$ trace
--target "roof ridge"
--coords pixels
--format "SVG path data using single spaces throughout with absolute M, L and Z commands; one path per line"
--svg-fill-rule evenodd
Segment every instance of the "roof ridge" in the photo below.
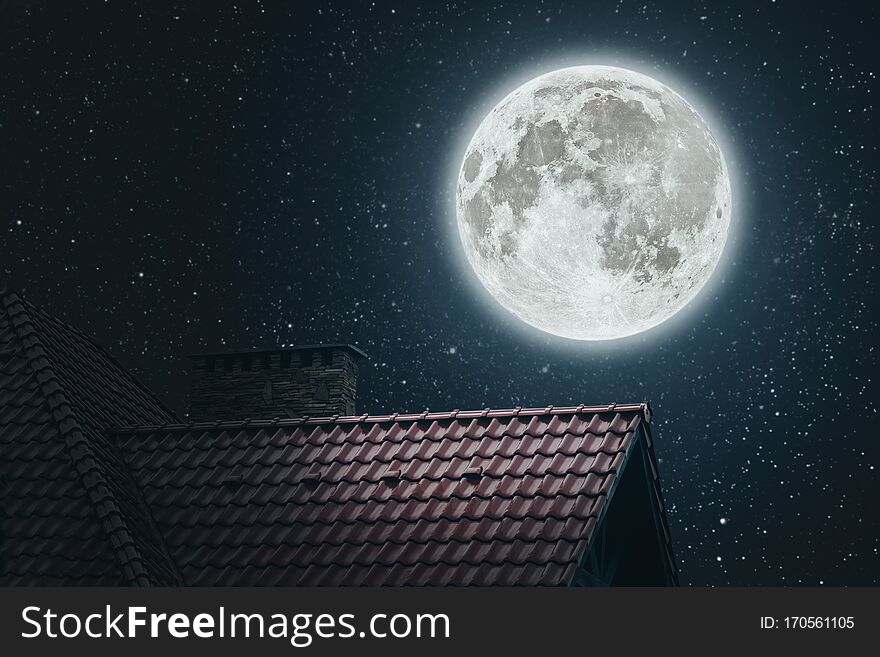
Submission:
M 29 308 L 36 309 L 16 292 L 4 287 L 0 299 L 11 326 L 22 347 L 54 421 L 63 439 L 72 463 L 91 501 L 101 526 L 107 535 L 112 553 L 121 567 L 123 576 L 130 584 L 148 585 L 150 581 L 146 565 L 127 526 L 123 515 L 94 454 L 92 447 L 80 428 L 80 422 L 68 399 L 29 316 Z
M 473 420 L 471 419 L 572 415 L 608 413 L 637 412 L 641 414 L 646 422 L 650 422 L 652 415 L 649 402 L 621 404 L 615 403 L 601 405 L 555 406 L 500 409 L 461 410 L 413 413 L 370 414 L 366 413 L 360 415 L 259 419 L 248 419 L 224 421 L 194 421 L 175 424 L 147 425 L 130 425 L 111 428 L 111 432 L 118 434 L 136 434 L 145 433 L 187 431 L 194 429 L 223 429 L 266 428 L 330 424 L 371 424 L 436 421 L 449 420 Z

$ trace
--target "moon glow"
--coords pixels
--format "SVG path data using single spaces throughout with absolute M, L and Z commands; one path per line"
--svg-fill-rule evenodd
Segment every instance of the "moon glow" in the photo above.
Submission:
M 723 155 L 708 126 L 690 104 L 668 87 L 645 75 L 617 67 L 585 66 L 561 69 L 532 79 L 505 97 L 482 121 L 466 149 L 457 180 L 456 205 L 459 232 L 466 257 L 482 284 L 503 307 L 528 324 L 555 335 L 580 340 L 610 340 L 635 334 L 659 325 L 687 305 L 711 277 L 726 243 L 731 215 L 731 186 Z

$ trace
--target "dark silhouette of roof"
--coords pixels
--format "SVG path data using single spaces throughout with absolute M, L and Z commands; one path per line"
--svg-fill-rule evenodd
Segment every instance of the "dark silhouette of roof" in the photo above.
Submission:
M 11 290 L 0 290 L 0 470 L 3 500 L 0 524 L 0 584 L 172 584 L 181 581 L 133 478 L 107 428 L 113 425 L 179 421 L 170 411 L 100 347 L 85 335 L 40 311 Z
M 647 422 L 650 412 L 646 404 L 541 408 L 198 424 L 157 427 L 131 427 L 119 430 L 119 442 L 188 583 L 196 585 L 571 585 L 605 515 L 620 477 L 639 444 L 649 454 L 652 472 L 650 497 L 665 528 Z M 676 582 L 667 533 L 655 536 L 664 564 L 655 584 Z

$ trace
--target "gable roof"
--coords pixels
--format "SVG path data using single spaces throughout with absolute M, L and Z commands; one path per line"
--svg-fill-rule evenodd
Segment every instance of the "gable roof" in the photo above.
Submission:
M 637 444 L 643 444 L 650 459 L 652 502 L 662 525 L 663 558 L 671 581 L 676 578 L 648 426 L 650 411 L 646 404 L 496 410 L 219 423 L 119 428 L 118 442 L 188 583 L 202 585 L 571 585 L 607 508 L 621 473 Z
M 5 561 L 0 564 L 0 584 L 173 584 L 181 581 L 141 494 L 106 429 L 122 423 L 176 422 L 178 418 L 87 336 L 38 310 L 11 290 L 0 290 L 0 473 L 3 489 L 3 513 L 0 533 Z

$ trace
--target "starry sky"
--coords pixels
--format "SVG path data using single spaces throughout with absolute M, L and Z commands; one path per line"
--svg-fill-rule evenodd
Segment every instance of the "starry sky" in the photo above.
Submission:
M 651 401 L 661 476 L 683 583 L 698 585 L 860 585 L 880 583 L 877 406 L 877 129 L 875 121 L 877 11 L 871 3 L 761 1 L 745 3 L 553 2 L 194 3 L 179 5 L 125 1 L 81 3 L 0 2 L 0 278 L 39 306 L 94 336 L 175 410 L 186 412 L 187 353 L 334 341 L 355 343 L 371 355 L 360 390 L 360 410 L 379 412 Z M 723 272 L 697 310 L 671 331 L 644 334 L 611 349 L 525 334 L 476 294 L 451 230 L 450 178 L 474 123 L 524 75 L 576 64 L 617 64 L 684 85 L 710 112 L 734 173 L 734 238 Z

